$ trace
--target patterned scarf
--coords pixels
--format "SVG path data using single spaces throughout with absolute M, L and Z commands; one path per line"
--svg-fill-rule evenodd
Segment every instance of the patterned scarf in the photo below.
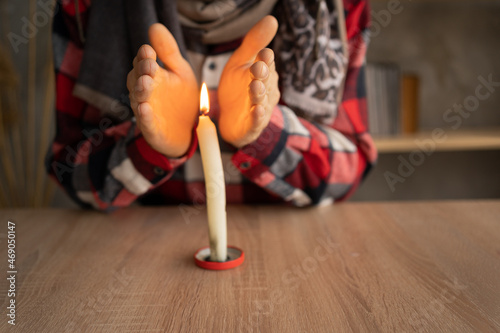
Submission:
M 274 42 L 274 47 L 282 94 L 282 100 L 300 116 L 311 121 L 327 124 L 331 124 L 336 116 L 342 97 L 348 57 L 347 52 L 343 6 L 341 1 L 328 1 L 283 0 L 277 5 L 276 12 L 280 27 Z

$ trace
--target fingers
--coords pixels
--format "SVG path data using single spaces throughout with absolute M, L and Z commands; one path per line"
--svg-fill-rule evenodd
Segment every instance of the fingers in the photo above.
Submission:
M 268 114 L 266 110 L 263 106 L 259 104 L 252 107 L 251 112 L 253 120 L 254 128 L 264 127 L 268 124 L 261 124 Z
M 136 67 L 138 62 L 139 62 L 144 59 L 149 59 L 156 60 L 156 56 L 157 56 L 155 51 L 150 45 L 144 44 L 139 49 L 136 56 L 133 61 L 133 66 Z
M 153 92 L 154 88 L 154 80 L 151 76 L 147 75 L 143 75 L 136 79 L 131 79 L 131 77 L 135 77 L 134 71 L 131 71 L 128 76 L 127 82 L 127 86 L 129 90 L 129 94 L 130 104 L 135 116 L 137 120 L 138 125 L 142 122 L 140 118 L 139 110 L 139 106 L 141 103 L 148 102 Z
M 135 73 L 137 78 L 138 78 L 143 75 L 147 75 L 153 78 L 154 78 L 157 71 L 159 67 L 155 60 L 151 59 L 144 59 L 139 62 L 135 68 Z
M 258 52 L 256 60 L 261 61 L 262 61 L 267 64 L 271 71 L 275 70 L 274 56 L 274 52 L 270 49 L 269 48 L 265 48 L 261 50 Z
M 128 73 L 127 78 L 127 83 L 126 81 L 127 88 L 129 92 L 130 95 L 131 93 L 132 95 L 135 84 L 136 79 L 135 70 L 133 69 Z
M 127 87 L 129 92 L 133 92 L 134 88 L 136 87 L 136 83 L 138 79 L 142 76 L 148 76 L 154 79 L 156 75 L 156 73 L 159 68 L 158 64 L 154 61 L 150 59 L 145 59 L 138 63 L 138 65 L 133 70 L 128 73 L 127 80 Z
M 136 118 L 139 127 L 144 137 L 149 141 L 148 139 L 155 137 L 156 129 L 155 114 L 154 116 L 153 110 L 150 104 L 146 102 L 147 103 L 142 103 L 138 105 Z
M 251 105 L 259 104 L 263 104 L 265 99 L 267 95 L 267 90 L 265 84 L 259 80 L 254 80 L 250 83 L 249 88 L 249 94 Z
M 262 61 L 257 61 L 257 62 L 253 64 L 250 68 L 250 73 L 252 74 L 252 78 L 254 79 L 263 80 L 267 79 L 269 75 L 269 69 L 267 65 L 267 64 Z
M 269 49 L 264 49 L 258 52 L 255 63 L 250 66 L 250 71 L 252 80 L 248 86 L 251 107 L 250 112 L 251 125 L 247 140 L 254 140 L 268 124 L 274 107 L 278 103 L 280 95 L 278 87 L 278 76 L 275 70 L 274 57 L 274 53 Z
M 252 141 L 256 139 L 260 134 L 264 128 L 268 125 L 272 111 L 272 109 L 267 110 L 261 104 L 257 104 L 251 108 L 250 113 L 252 124 L 251 130 L 249 134 L 251 138 L 253 135 Z
M 269 98 L 269 103 L 273 104 L 277 104 L 280 96 L 278 86 L 278 75 L 276 71 L 269 68 L 269 66 L 262 61 L 258 61 L 250 67 L 250 71 L 252 80 L 249 86 L 249 93 L 252 104 L 262 103 L 261 98 L 262 98 L 261 94 L 267 94 Z M 272 61 L 271 66 L 275 63 Z
M 154 89 L 154 79 L 150 77 L 152 76 L 146 75 L 141 75 L 137 80 L 135 86 L 133 96 L 134 94 L 134 100 L 138 103 L 142 103 L 148 101 Z
M 249 86 L 250 98 L 253 104 L 262 103 L 261 98 L 262 98 L 261 94 L 267 94 L 270 88 L 269 81 L 271 75 L 268 67 L 263 61 L 259 61 L 250 66 L 250 72 L 252 80 Z
M 273 39 L 278 29 L 278 21 L 272 16 L 268 15 L 262 19 L 248 32 L 239 48 L 233 53 L 234 61 L 239 62 L 253 62 L 260 50 L 266 47 Z
M 148 32 L 150 41 L 160 60 L 171 70 L 175 72 L 179 72 L 179 70 L 182 70 L 184 65 L 185 65 L 185 61 L 181 54 L 177 43 L 175 39 L 168 29 L 163 25 L 159 23 L 155 23 L 150 27 Z
M 151 46 L 147 45 L 142 45 L 139 50 L 137 54 L 133 61 L 133 69 L 128 73 L 127 78 L 127 88 L 129 91 L 129 93 L 133 93 L 138 78 L 143 75 L 148 75 L 154 78 L 159 67 L 156 61 L 156 53 Z
M 137 117 L 138 107 L 140 103 L 147 101 L 151 95 L 153 90 L 154 78 L 159 68 L 158 64 L 156 62 L 156 53 L 152 47 L 146 44 L 140 47 L 136 56 L 133 61 L 134 68 L 127 74 L 127 87 L 129 91 L 129 96 L 132 108 L 136 114 L 136 119 Z
M 267 86 L 268 84 L 277 86 L 277 81 L 278 77 L 275 68 L 274 53 L 271 49 L 265 48 L 260 51 L 257 55 L 256 62 L 250 67 L 250 71 L 252 75 L 252 79 L 257 79 L 262 80 Z
M 268 90 L 266 86 L 262 81 L 258 80 L 253 80 L 249 86 L 249 94 L 251 106 L 250 110 L 251 124 L 251 131 L 252 135 L 261 132 L 267 125 L 269 121 L 272 110 L 274 105 L 271 105 L 270 99 L 271 97 Z

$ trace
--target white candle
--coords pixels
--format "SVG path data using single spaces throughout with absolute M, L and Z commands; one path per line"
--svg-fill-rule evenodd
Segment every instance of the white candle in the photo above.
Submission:
M 227 237 L 226 214 L 226 205 L 225 186 L 221 155 L 216 128 L 208 115 L 209 109 L 208 91 L 205 83 L 203 83 L 200 98 L 200 112 L 199 123 L 197 129 L 197 133 L 201 155 L 205 180 L 210 246 L 210 260 L 221 262 L 226 261 L 227 257 Z

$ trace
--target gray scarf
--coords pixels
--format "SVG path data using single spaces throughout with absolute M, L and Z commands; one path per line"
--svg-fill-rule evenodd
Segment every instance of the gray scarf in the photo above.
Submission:
M 100 0 L 92 2 L 85 38 L 84 53 L 77 82 L 74 91 L 76 96 L 95 106 L 109 116 L 118 116 L 122 121 L 124 110 L 129 111 L 128 91 L 126 85 L 127 74 L 132 68 L 132 61 L 141 45 L 149 43 L 148 28 L 153 24 L 157 22 L 163 23 L 172 33 L 177 40 L 182 53 L 186 54 L 183 36 L 177 13 L 175 1 L 139 0 Z

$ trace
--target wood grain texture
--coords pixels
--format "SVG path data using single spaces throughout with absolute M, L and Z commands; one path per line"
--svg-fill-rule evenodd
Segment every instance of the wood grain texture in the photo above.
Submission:
M 500 201 L 462 201 L 456 202 L 381 203 L 374 204 L 354 203 L 304 209 L 270 206 L 229 206 L 228 211 L 228 243 L 243 248 L 247 259 L 242 266 L 232 270 L 219 272 L 207 271 L 196 267 L 192 256 L 197 248 L 208 245 L 206 210 L 190 207 L 145 208 L 133 207 L 107 215 L 90 211 L 64 210 L 0 210 L 1 270 L 6 273 L 6 245 L 7 219 L 16 222 L 17 240 L 17 317 L 15 330 L 20 332 L 500 332 Z M 8 327 L 6 316 L 6 279 L 0 279 L 1 309 L 0 331 L 5 332 Z

